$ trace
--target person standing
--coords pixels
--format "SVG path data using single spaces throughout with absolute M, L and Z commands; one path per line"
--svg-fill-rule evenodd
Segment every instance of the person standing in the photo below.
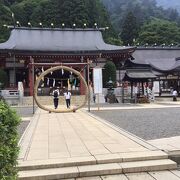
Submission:
M 59 91 L 60 90 L 56 89 L 53 91 L 54 103 L 54 108 L 57 109 L 58 107 L 59 95 Z
M 177 101 L 177 93 L 176 89 L 174 89 L 172 94 L 173 96 L 173 101 Z
M 65 93 L 64 94 L 64 95 L 66 102 L 67 108 L 70 108 L 71 101 L 70 103 L 71 99 L 71 94 L 67 89 Z
M 96 103 L 96 95 L 97 94 L 93 93 L 93 102 Z
M 138 89 L 137 84 L 135 84 L 134 89 L 134 91 L 135 103 L 137 103 L 137 100 L 138 96 L 137 98 L 138 94 Z

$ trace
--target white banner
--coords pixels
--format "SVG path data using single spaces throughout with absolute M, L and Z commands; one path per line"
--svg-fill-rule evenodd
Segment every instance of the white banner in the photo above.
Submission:
M 153 84 L 153 89 L 154 93 L 159 93 L 159 89 L 160 89 L 159 85 L 159 81 L 154 81 Z
M 94 89 L 94 93 L 97 94 L 102 94 L 102 68 L 94 68 L 93 71 L 93 77 Z

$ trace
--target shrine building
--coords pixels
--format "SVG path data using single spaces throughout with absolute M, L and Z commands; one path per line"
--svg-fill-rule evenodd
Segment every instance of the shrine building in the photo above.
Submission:
M 84 63 L 90 60 L 95 66 L 104 63 L 108 59 L 110 59 L 117 65 L 127 60 L 132 57 L 133 52 L 135 51 L 135 47 L 123 47 L 114 45 L 106 44 L 103 39 L 102 34 L 102 28 L 86 28 L 82 29 L 76 28 L 43 28 L 21 27 L 11 27 L 11 33 L 9 39 L 5 42 L 0 44 L 0 68 L 6 72 L 8 76 L 8 86 L 5 88 L 17 88 L 18 82 L 23 82 L 25 95 L 28 96 L 32 96 L 33 92 L 33 86 L 32 69 L 31 62 L 33 58 L 34 63 L 41 63 L 41 66 L 35 66 L 35 74 L 40 71 L 45 70 L 51 67 L 53 63 L 65 63 L 69 66 L 81 72 L 81 73 L 87 80 L 87 74 Z M 48 89 L 54 82 L 47 82 L 46 78 L 45 86 L 41 87 Z M 58 77 L 63 78 L 58 73 L 58 75 L 54 73 L 48 80 L 52 80 Z M 83 93 L 83 86 L 80 81 L 78 85 L 82 95 Z M 64 76 L 69 76 L 68 74 L 64 74 Z M 51 65 L 47 66 L 49 62 Z

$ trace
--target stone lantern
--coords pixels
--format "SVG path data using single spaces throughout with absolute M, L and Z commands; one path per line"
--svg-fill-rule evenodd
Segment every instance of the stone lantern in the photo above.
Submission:
M 117 103 L 116 97 L 115 96 L 113 86 L 114 88 L 114 83 L 111 79 L 111 77 L 110 77 L 108 82 L 107 83 L 108 88 L 106 97 L 104 98 L 106 98 L 106 102 L 113 103 Z

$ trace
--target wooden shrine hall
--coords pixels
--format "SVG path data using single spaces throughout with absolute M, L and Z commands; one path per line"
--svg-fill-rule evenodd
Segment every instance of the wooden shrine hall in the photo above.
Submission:
M 8 88 L 17 88 L 18 81 L 23 82 L 25 93 L 25 95 L 32 95 L 33 93 L 32 71 L 31 62 L 32 58 L 35 63 L 63 63 L 73 63 L 69 66 L 79 71 L 81 71 L 85 66 L 84 64 L 80 65 L 76 65 L 75 63 L 87 62 L 88 59 L 92 61 L 93 64 L 97 65 L 107 59 L 111 59 L 115 64 L 119 64 L 119 62 L 123 62 L 132 57 L 132 53 L 135 51 L 135 47 L 123 47 L 107 44 L 104 41 L 102 35 L 102 28 L 86 28 L 82 29 L 76 28 L 71 29 L 69 28 L 43 28 L 21 27 L 11 27 L 11 33 L 9 39 L 5 42 L 0 44 L 0 68 L 6 71 L 8 75 Z M 45 70 L 51 67 L 46 65 L 47 66 L 35 67 L 35 71 L 40 71 Z M 80 81 L 78 85 L 82 95 L 83 93 L 83 86 Z M 87 73 L 84 69 L 81 73 L 86 79 Z

